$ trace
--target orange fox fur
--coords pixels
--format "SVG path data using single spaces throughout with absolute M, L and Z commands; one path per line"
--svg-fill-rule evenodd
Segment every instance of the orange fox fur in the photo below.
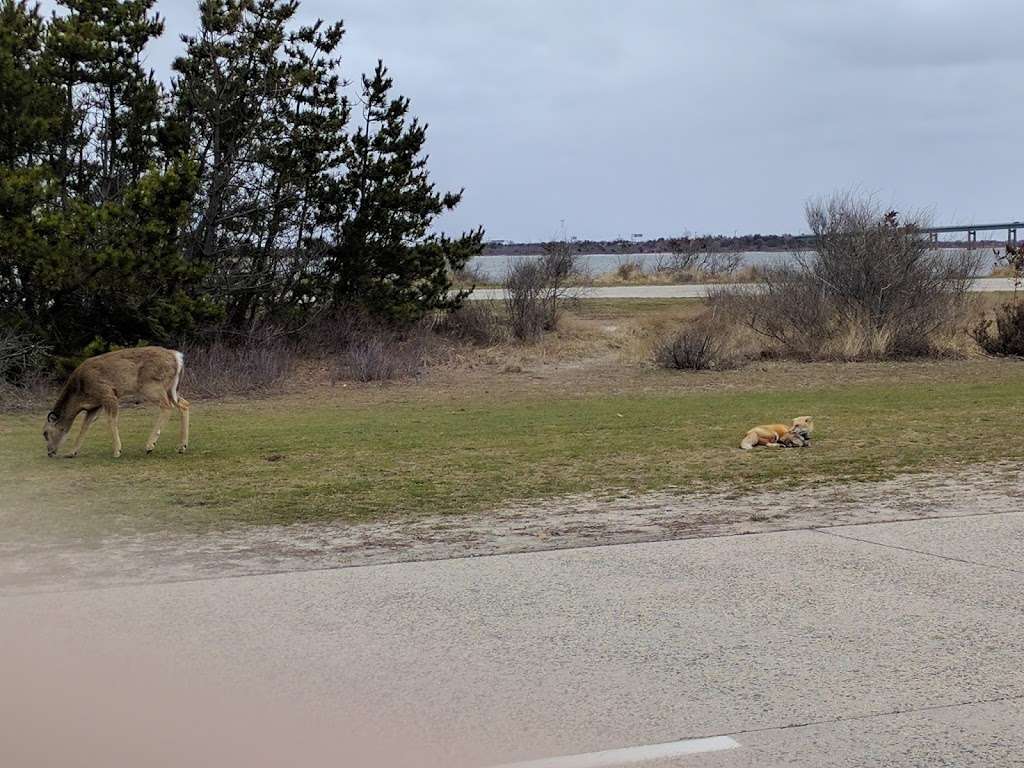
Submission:
M 758 446 L 802 446 L 813 429 L 813 418 L 808 416 L 794 418 L 791 426 L 781 424 L 763 425 L 752 428 L 742 440 L 740 447 L 745 450 L 750 450 Z

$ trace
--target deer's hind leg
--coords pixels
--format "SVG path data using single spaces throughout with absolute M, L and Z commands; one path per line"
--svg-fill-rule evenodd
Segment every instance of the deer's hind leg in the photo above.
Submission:
M 174 404 L 178 408 L 180 415 L 180 430 L 179 445 L 177 449 L 178 453 L 185 453 L 188 447 L 190 426 L 189 419 L 190 404 L 187 400 L 179 396 Z

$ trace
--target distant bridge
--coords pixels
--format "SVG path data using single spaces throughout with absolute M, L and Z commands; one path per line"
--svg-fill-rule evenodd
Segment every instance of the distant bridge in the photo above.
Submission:
M 971 224 L 935 227 L 925 227 L 914 229 L 914 232 L 927 235 L 930 241 L 937 242 L 940 234 L 966 234 L 968 248 L 973 248 L 977 240 L 977 232 L 1007 231 L 1007 244 L 1016 244 L 1019 227 L 1024 230 L 1024 222 L 1016 221 L 1014 222 L 987 224 Z M 814 239 L 815 235 L 797 235 L 793 239 L 797 240 L 810 241 Z
M 968 247 L 972 247 L 977 240 L 977 233 L 989 231 L 1007 231 L 1007 244 L 1016 244 L 1018 228 L 1024 228 L 1024 222 L 1009 222 L 994 224 L 973 224 L 953 226 L 921 228 L 918 231 L 929 236 L 930 241 L 937 242 L 939 234 L 966 233 L 967 237 Z

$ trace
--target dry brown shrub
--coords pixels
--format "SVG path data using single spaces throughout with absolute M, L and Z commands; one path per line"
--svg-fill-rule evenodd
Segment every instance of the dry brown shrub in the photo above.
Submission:
M 212 397 L 234 394 L 250 394 L 273 391 L 282 387 L 292 375 L 301 358 L 297 344 L 279 329 L 265 325 L 246 334 L 220 334 L 212 338 L 182 345 L 186 363 L 182 390 L 186 393 Z
M 374 317 L 358 309 L 353 308 L 339 311 L 320 321 L 310 334 L 305 351 L 308 356 L 325 359 L 333 381 L 384 381 L 420 375 L 440 347 L 440 339 L 434 331 L 434 319 L 429 317 L 412 324 L 398 324 Z
M 551 246 L 543 256 L 536 258 L 521 258 L 510 263 L 504 285 L 506 293 L 505 303 L 510 332 L 515 339 L 526 342 L 537 342 L 545 332 L 557 329 L 566 304 L 574 293 L 573 285 L 578 282 L 579 272 L 576 256 L 568 243 L 558 243 Z
M 753 289 L 725 288 L 713 292 L 708 301 L 721 316 L 744 325 L 760 336 L 768 349 L 787 357 L 810 360 L 864 360 L 903 358 L 950 353 L 950 337 L 964 337 L 963 323 L 970 310 L 969 281 L 978 269 L 979 257 L 966 252 L 938 253 L 918 231 L 925 223 L 920 215 L 901 222 L 895 211 L 884 211 L 873 202 L 845 194 L 808 205 L 807 215 L 815 246 L 814 255 L 795 254 L 793 265 L 763 270 L 761 283 Z
M 438 331 L 447 337 L 459 341 L 468 342 L 476 346 L 489 347 L 507 340 L 510 334 L 507 319 L 501 307 L 494 302 L 484 301 L 465 301 L 462 306 L 442 317 L 438 324 Z
M 654 349 L 654 360 L 661 367 L 672 369 L 697 371 L 708 370 L 722 370 L 734 367 L 740 363 L 742 357 L 734 340 L 732 327 L 723 322 L 716 311 L 710 309 L 671 334 L 662 338 Z

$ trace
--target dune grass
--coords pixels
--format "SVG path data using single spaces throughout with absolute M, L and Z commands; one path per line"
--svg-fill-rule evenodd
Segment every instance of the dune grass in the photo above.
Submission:
M 117 461 L 109 456 L 109 436 L 100 420 L 80 456 L 73 460 L 46 459 L 40 414 L 0 414 L 0 528 L 11 539 L 29 535 L 91 537 L 143 531 L 219 529 L 243 524 L 283 524 L 304 521 L 381 519 L 408 515 L 486 511 L 511 502 L 582 492 L 617 494 L 671 488 L 682 494 L 701 488 L 751 489 L 763 485 L 873 479 L 956 464 L 1023 458 L 1024 380 L 1017 367 L 994 366 L 992 375 L 952 381 L 939 364 L 932 378 L 905 383 L 816 384 L 792 389 L 772 385 L 765 391 L 676 390 L 610 394 L 599 389 L 575 395 L 557 394 L 557 387 L 519 388 L 514 384 L 458 392 L 419 384 L 356 392 L 339 389 L 254 401 L 195 403 L 191 453 L 176 456 L 173 422 L 154 455 L 146 457 L 141 448 L 154 415 L 141 409 L 126 409 L 121 416 L 125 455 Z M 814 415 L 819 428 L 811 449 L 743 452 L 735 447 L 744 431 L 755 422 L 804 414 Z

